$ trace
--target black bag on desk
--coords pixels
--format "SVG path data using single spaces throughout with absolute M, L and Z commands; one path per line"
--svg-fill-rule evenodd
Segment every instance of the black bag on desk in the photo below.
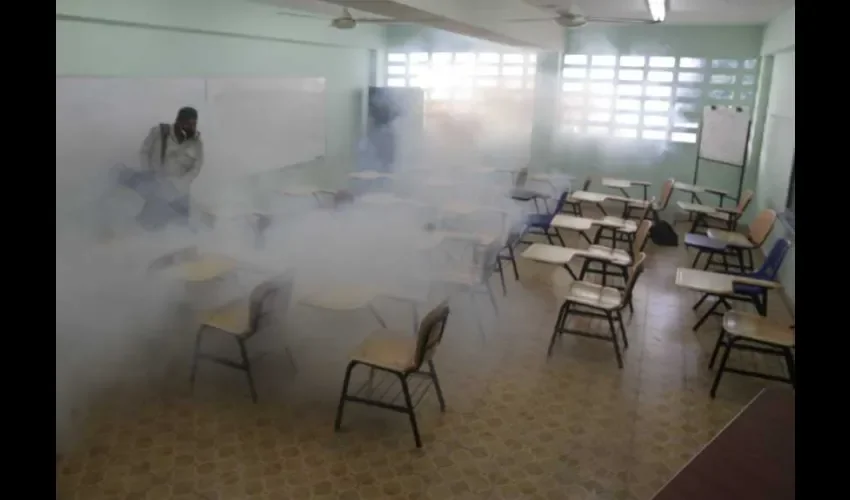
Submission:
M 654 244 L 661 246 L 678 247 L 678 236 L 671 224 L 662 220 L 656 215 L 653 225 L 650 230 L 649 233 L 650 238 Z

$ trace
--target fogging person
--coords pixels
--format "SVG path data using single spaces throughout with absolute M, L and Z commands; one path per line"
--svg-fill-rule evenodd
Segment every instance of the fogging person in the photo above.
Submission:
M 142 144 L 140 155 L 141 178 L 136 181 L 137 189 L 145 198 L 145 205 L 137 218 L 140 224 L 147 229 L 155 229 L 163 226 L 172 221 L 188 223 L 190 204 L 190 189 L 192 181 L 199 175 L 203 161 L 203 145 L 197 127 L 198 113 L 194 108 L 184 107 L 179 110 L 174 125 L 163 123 L 153 127 Z

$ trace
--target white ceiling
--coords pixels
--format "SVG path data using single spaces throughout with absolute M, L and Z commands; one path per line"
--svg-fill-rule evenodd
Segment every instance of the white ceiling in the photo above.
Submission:
M 669 24 L 728 25 L 741 25 L 766 24 L 781 13 L 794 5 L 794 0 L 669 0 L 669 13 L 665 22 Z M 649 17 L 649 12 L 645 0 L 523 0 L 527 4 L 539 6 L 544 5 L 552 5 L 561 8 L 573 7 L 582 14 L 589 16 L 612 17 Z M 458 0 L 462 3 L 482 3 L 488 0 Z
M 422 24 L 457 33 L 509 44 L 554 49 L 562 47 L 564 31 L 554 23 L 509 23 L 510 19 L 545 18 L 554 16 L 552 6 L 575 11 L 588 16 L 636 18 L 650 19 L 649 12 L 645 0 L 248 0 L 254 2 L 279 7 L 281 11 L 307 12 L 331 19 L 339 15 L 343 5 L 350 7 L 355 18 L 368 18 L 427 19 Z M 765 24 L 794 5 L 794 0 L 668 0 L 670 6 L 665 24 L 678 25 L 742 25 Z
M 765 24 L 795 4 L 795 0 L 670 0 L 670 9 L 666 23 L 671 24 L 735 25 Z M 649 17 L 645 0 L 454 0 L 460 6 L 477 12 L 483 17 L 493 21 L 510 19 L 521 9 L 527 15 L 529 11 L 522 8 L 527 5 L 536 7 L 543 18 L 551 11 L 540 6 L 553 6 L 566 9 L 570 8 L 584 15 L 606 17 Z M 278 6 L 285 10 L 302 11 L 333 17 L 339 14 L 341 8 L 336 4 L 320 0 L 254 0 L 255 2 Z M 394 3 L 388 1 L 354 0 L 346 3 L 353 5 L 383 4 L 382 9 Z M 355 17 L 383 17 L 364 11 L 351 9 Z

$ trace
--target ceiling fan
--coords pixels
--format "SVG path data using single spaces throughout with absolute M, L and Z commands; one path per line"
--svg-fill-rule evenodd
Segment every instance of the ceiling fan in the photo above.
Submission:
M 515 19 L 506 21 L 512 23 L 554 21 L 559 25 L 565 28 L 579 28 L 584 26 L 589 23 L 643 24 L 657 24 L 663 22 L 666 12 L 663 11 L 659 16 L 653 8 L 656 3 L 663 4 L 663 0 L 649 0 L 652 19 L 630 18 L 606 17 L 585 16 L 578 12 L 571 9 L 566 9 L 551 5 L 539 6 L 542 8 L 552 10 L 557 17 L 539 18 Z
M 331 27 L 342 30 L 347 30 L 355 28 L 359 23 L 380 24 L 399 24 L 426 21 L 425 19 L 419 20 L 402 20 L 377 18 L 355 19 L 350 12 L 348 8 L 343 8 L 342 14 L 338 17 L 331 19 L 330 24 Z M 286 11 L 280 11 L 278 15 L 319 19 L 327 19 L 323 17 Z

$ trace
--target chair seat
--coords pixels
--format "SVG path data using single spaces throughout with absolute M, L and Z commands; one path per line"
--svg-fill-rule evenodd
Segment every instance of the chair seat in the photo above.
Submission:
M 513 188 L 510 193 L 511 198 L 520 201 L 527 201 L 531 200 L 535 198 L 541 198 L 546 197 L 546 195 L 537 191 L 525 188 Z
M 632 259 L 628 252 L 622 249 L 613 249 L 607 246 L 601 245 L 590 245 L 586 251 L 587 254 L 592 258 L 599 258 L 620 265 L 629 265 L 632 263 Z
M 592 219 L 563 214 L 559 214 L 554 217 L 551 222 L 551 225 L 557 228 L 578 231 L 586 231 L 591 229 L 594 223 Z
M 627 203 L 630 208 L 644 208 L 650 203 L 649 200 L 629 199 L 628 199 Z
M 709 238 L 717 240 L 738 248 L 746 248 L 751 249 L 755 247 L 752 241 L 750 241 L 748 237 L 741 233 L 717 229 L 707 229 L 706 234 Z
M 209 312 L 203 323 L 204 326 L 214 328 L 235 335 L 239 336 L 247 334 L 250 329 L 250 312 L 249 301 L 246 299 L 242 299 L 224 305 Z
M 351 360 L 399 372 L 404 372 L 415 368 L 414 358 L 416 347 L 416 337 L 408 334 L 390 330 L 378 330 L 367 337 L 352 353 Z
M 542 228 L 548 228 L 550 224 L 552 219 L 551 215 L 547 214 L 529 214 L 527 221 L 529 226 L 537 227 Z
M 794 330 L 775 323 L 765 318 L 755 314 L 737 311 L 729 311 L 723 315 L 723 328 L 730 335 L 767 344 L 783 347 L 794 347 L 795 343 Z
M 684 242 L 686 247 L 690 247 L 705 251 L 720 252 L 724 251 L 727 247 L 727 243 L 722 240 L 712 238 L 706 235 L 695 233 L 688 233 L 685 235 Z
M 597 284 L 584 281 L 573 281 L 566 293 L 565 300 L 571 302 L 608 310 L 614 309 L 620 306 L 622 299 L 622 292 L 615 288 L 602 286 Z
M 733 215 L 726 212 L 718 211 L 706 213 L 704 215 L 710 218 L 725 221 L 729 221 Z
M 627 233 L 636 232 L 637 228 L 637 223 L 632 220 L 627 220 L 619 217 L 611 216 L 606 216 L 598 221 L 597 225 L 604 227 L 613 228 L 620 232 Z

